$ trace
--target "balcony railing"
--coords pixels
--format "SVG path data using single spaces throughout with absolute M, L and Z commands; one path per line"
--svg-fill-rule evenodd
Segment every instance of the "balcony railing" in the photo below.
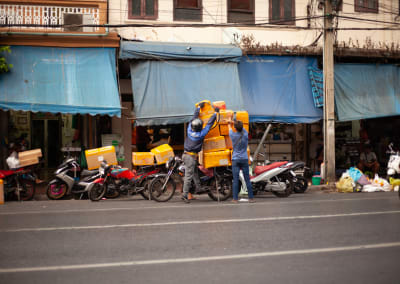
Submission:
M 8 4 L 0 4 L 0 25 L 6 25 L 13 29 L 19 29 L 55 31 L 60 31 L 95 32 L 100 29 L 97 27 L 81 27 L 78 25 L 99 25 L 99 7 L 74 7 L 52 6 L 30 5 Z M 40 25 L 40 27 L 30 26 L 17 26 L 20 25 Z

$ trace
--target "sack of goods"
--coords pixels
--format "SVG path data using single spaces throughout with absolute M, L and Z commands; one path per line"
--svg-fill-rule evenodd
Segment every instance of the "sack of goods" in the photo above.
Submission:
M 228 123 L 233 120 L 234 115 L 236 115 L 236 119 L 243 122 L 243 127 L 249 132 L 249 116 L 247 111 L 240 111 L 236 112 L 226 109 L 226 105 L 224 101 L 219 101 L 211 103 L 209 100 L 204 100 L 196 104 L 197 108 L 202 102 L 205 105 L 200 110 L 199 117 L 203 122 L 203 127 L 207 126 L 207 123 L 214 113 L 214 108 L 218 107 L 220 110 L 216 120 L 208 134 L 205 137 L 202 150 L 199 154 L 199 163 L 206 168 L 209 168 L 223 166 L 231 166 L 232 146 L 232 142 L 229 136 L 229 128 Z
M 157 165 L 164 164 L 167 162 L 170 157 L 174 157 L 174 153 L 173 149 L 170 145 L 166 144 L 164 144 L 150 150 L 150 152 L 133 152 L 132 155 L 132 162 L 134 166 L 154 165 L 157 164 Z

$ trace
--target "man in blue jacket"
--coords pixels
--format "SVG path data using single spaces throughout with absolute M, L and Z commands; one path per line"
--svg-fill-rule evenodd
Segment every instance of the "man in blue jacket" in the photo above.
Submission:
M 188 125 L 187 131 L 187 135 L 186 139 L 184 143 L 184 152 L 182 158 L 185 165 L 185 173 L 182 198 L 183 202 L 189 203 L 188 195 L 192 180 L 194 181 L 195 185 L 196 191 L 200 191 L 201 187 L 199 178 L 197 170 L 197 165 L 198 153 L 201 151 L 204 139 L 204 138 L 210 130 L 216 119 L 216 113 L 214 113 L 204 128 L 202 120 L 198 118 L 199 114 L 201 108 L 204 107 L 204 103 L 201 103 L 195 111 L 192 119 Z M 219 108 L 215 108 L 215 112 L 219 112 Z

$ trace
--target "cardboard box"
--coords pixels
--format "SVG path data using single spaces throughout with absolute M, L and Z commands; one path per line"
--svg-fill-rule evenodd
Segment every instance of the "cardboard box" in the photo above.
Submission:
M 215 137 L 204 139 L 203 148 L 204 153 L 209 152 L 217 151 L 226 149 L 225 138 L 222 136 L 219 136 Z
M 209 168 L 223 166 L 230 166 L 231 164 L 231 151 L 229 150 L 225 150 L 221 151 L 204 153 L 203 160 L 203 165 L 205 168 Z
M 42 153 L 40 148 L 36 149 L 26 151 L 20 152 L 19 151 L 18 156 L 19 160 L 27 160 L 42 157 Z
M 132 164 L 136 166 L 150 165 L 154 165 L 155 163 L 154 159 L 155 157 L 153 153 L 149 152 L 132 152 Z
M 24 167 L 32 165 L 37 164 L 39 163 L 39 159 L 37 158 L 30 158 L 32 159 L 27 159 L 19 160 L 20 164 L 20 167 Z
M 107 161 L 107 164 L 112 165 L 117 165 L 117 159 L 114 146 L 105 146 L 107 147 L 98 148 L 87 150 L 85 152 L 88 168 L 90 170 L 99 168 L 102 161 Z
M 167 162 L 170 157 L 174 157 L 174 152 L 171 146 L 167 144 L 162 144 L 164 145 L 161 145 L 152 149 L 151 148 L 151 153 L 153 153 L 156 159 L 157 164 L 163 164 Z

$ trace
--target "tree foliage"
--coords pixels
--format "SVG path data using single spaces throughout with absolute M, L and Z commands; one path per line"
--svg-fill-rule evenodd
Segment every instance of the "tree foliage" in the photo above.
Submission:
M 12 64 L 8 64 L 4 55 L 7 51 L 7 53 L 11 53 L 11 50 L 9 46 L 0 46 L 0 73 L 4 73 L 9 72 L 9 71 L 13 66 Z

